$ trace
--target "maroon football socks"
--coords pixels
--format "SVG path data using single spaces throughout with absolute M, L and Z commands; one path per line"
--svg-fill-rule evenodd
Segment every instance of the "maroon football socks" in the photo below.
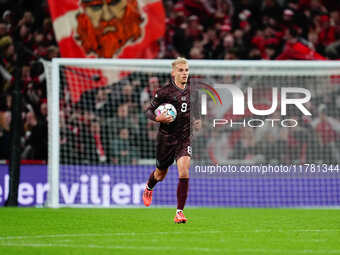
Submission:
M 177 209 L 179 210 L 183 210 L 184 208 L 188 193 L 189 178 L 179 178 L 179 180 L 177 190 Z
M 155 178 L 154 175 L 155 171 L 153 171 L 150 175 L 150 176 L 147 183 L 147 188 L 150 190 L 152 190 L 157 183 L 158 182 Z

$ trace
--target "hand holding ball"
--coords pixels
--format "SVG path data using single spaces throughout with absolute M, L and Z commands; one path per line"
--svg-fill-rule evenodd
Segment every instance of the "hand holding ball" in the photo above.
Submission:
M 166 103 L 164 104 L 162 104 L 155 110 L 156 120 L 163 123 L 168 123 L 172 122 L 176 119 L 177 113 L 176 109 L 172 104 Z M 164 118 L 161 116 L 162 114 L 164 117 Z

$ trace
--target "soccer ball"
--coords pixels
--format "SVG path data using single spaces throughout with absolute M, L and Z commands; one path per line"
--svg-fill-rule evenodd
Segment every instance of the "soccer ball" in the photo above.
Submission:
M 155 111 L 156 116 L 158 116 L 165 112 L 167 116 L 171 116 L 173 120 L 172 120 L 173 122 L 176 118 L 177 114 L 176 108 L 173 105 L 168 103 L 164 103 L 164 104 L 159 105 L 157 109 Z

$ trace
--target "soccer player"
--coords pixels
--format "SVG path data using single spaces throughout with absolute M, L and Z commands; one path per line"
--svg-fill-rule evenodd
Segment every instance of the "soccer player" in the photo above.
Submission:
M 189 68 L 187 60 L 183 58 L 177 58 L 172 64 L 172 78 L 167 85 L 157 90 L 146 112 L 148 118 L 155 121 L 160 122 L 159 132 L 157 137 L 156 158 L 156 168 L 151 174 L 146 185 L 143 195 L 143 199 L 145 206 L 151 206 L 153 189 L 157 183 L 163 180 L 167 173 L 169 167 L 176 159 L 179 177 L 177 191 L 177 211 L 174 219 L 175 223 L 186 223 L 188 219 L 184 216 L 183 211 L 187 197 L 189 180 L 189 171 L 191 155 L 190 136 L 190 86 L 188 82 L 189 72 Z M 160 115 L 156 116 L 154 112 L 157 107 L 164 103 L 170 103 L 177 109 L 177 116 L 174 121 L 171 116 L 168 116 L 164 113 Z M 200 128 L 201 123 L 200 120 L 195 120 L 193 124 L 196 129 Z

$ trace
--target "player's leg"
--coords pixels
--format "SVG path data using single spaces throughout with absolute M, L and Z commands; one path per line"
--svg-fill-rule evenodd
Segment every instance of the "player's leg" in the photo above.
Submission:
M 177 197 L 177 209 L 175 219 L 174 218 L 175 223 L 186 223 L 187 220 L 184 215 L 183 212 L 188 194 L 189 182 L 189 172 L 191 156 L 191 150 L 190 146 L 187 145 L 182 147 L 179 153 L 177 161 L 176 159 L 177 164 L 179 179 L 178 178 Z
M 168 169 L 169 168 L 163 169 L 156 168 L 150 175 L 148 180 L 146 188 L 149 190 L 152 190 L 156 184 L 164 179 L 168 171 Z
M 146 187 L 143 193 L 143 201 L 145 206 L 150 206 L 150 205 L 152 202 L 152 197 L 153 189 L 158 182 L 162 181 L 165 177 L 168 171 L 168 168 L 164 169 L 164 170 L 157 168 L 150 174 L 150 176 L 146 185 Z
M 143 195 L 143 199 L 145 206 L 149 206 L 152 201 L 152 197 L 153 189 L 157 183 L 163 180 L 167 174 L 168 168 L 174 161 L 175 156 L 176 144 L 171 140 L 166 136 L 158 136 L 157 140 L 156 155 L 156 168 L 150 175 L 145 189 Z M 167 141 L 171 141 L 170 143 Z

